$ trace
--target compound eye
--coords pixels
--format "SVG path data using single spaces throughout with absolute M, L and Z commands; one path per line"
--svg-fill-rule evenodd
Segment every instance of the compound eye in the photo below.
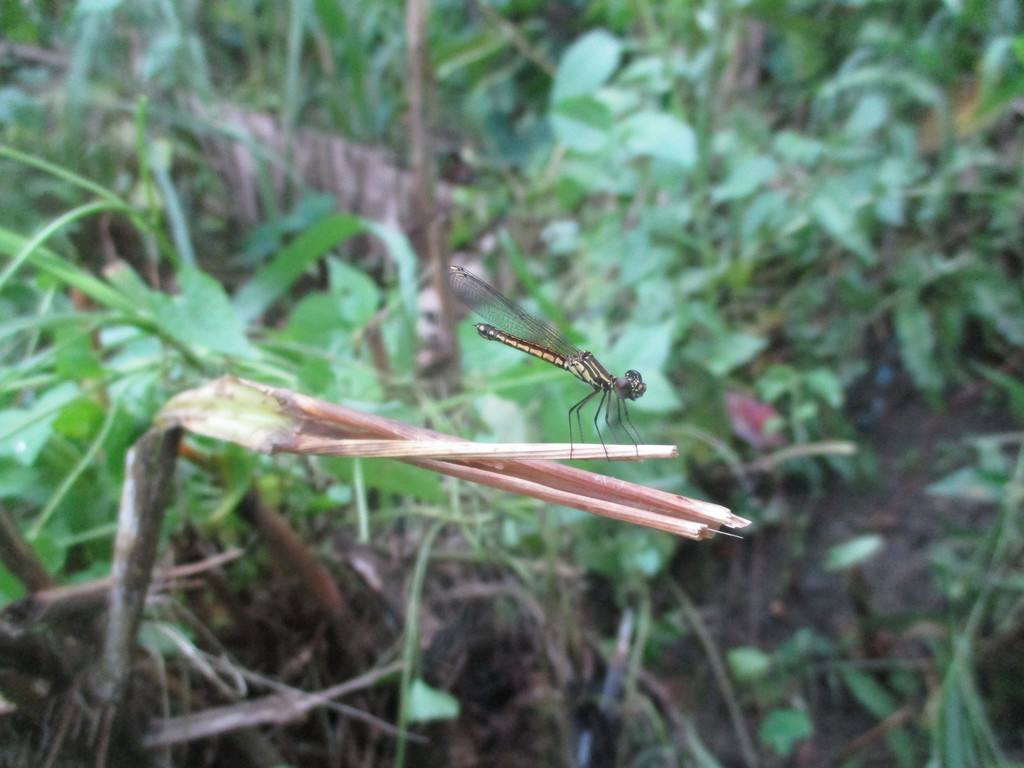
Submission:
M 647 387 L 643 381 L 640 373 L 635 370 L 630 370 L 626 372 L 625 377 L 631 382 L 632 388 L 632 395 L 631 399 L 636 399 L 643 395 L 646 391 Z
M 644 394 L 647 388 L 639 372 L 634 370 L 628 370 L 623 377 L 619 377 L 615 380 L 614 389 L 619 398 L 634 400 L 638 398 Z

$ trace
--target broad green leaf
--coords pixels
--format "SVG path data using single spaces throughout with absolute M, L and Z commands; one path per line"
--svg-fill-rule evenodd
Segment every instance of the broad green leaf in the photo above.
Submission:
M 329 263 L 329 279 L 331 291 L 330 298 L 337 303 L 339 314 L 346 322 L 347 326 L 354 329 L 363 327 L 379 308 L 381 296 L 379 288 L 373 280 L 363 272 L 342 262 L 331 259 Z
M 806 372 L 803 378 L 808 390 L 821 398 L 830 405 L 837 408 L 841 406 L 844 398 L 844 390 L 842 382 L 833 370 L 819 367 Z
M 966 292 L 970 311 L 985 319 L 993 329 L 1000 333 L 1011 343 L 1017 346 L 1024 346 L 1024 294 L 1020 289 L 1020 285 L 1010 281 L 1000 281 L 994 273 L 988 273 L 983 277 L 965 282 L 963 288 Z
M 762 155 L 750 158 L 732 167 L 727 178 L 713 190 L 713 200 L 720 201 L 745 198 L 762 189 L 776 174 L 776 164 L 770 157 Z
M 20 465 L 5 461 L 0 463 L 0 498 L 9 499 L 16 498 L 37 506 L 42 506 L 46 500 L 48 491 L 38 471 L 34 468 Z M 0 448 L 0 455 L 6 453 Z
M 178 273 L 179 294 L 172 296 L 154 294 L 151 299 L 152 313 L 164 333 L 178 340 L 186 347 L 203 349 L 218 353 L 239 356 L 250 356 L 254 351 L 245 335 L 242 321 L 234 310 L 223 288 L 216 280 L 197 269 L 185 268 Z
M 458 699 L 446 692 L 432 687 L 420 679 L 414 679 L 411 684 L 405 702 L 406 714 L 410 722 L 420 722 L 455 719 L 460 715 L 460 708 Z
M 103 422 L 105 413 L 103 408 L 95 401 L 86 397 L 79 397 L 70 401 L 61 408 L 57 418 L 51 423 L 54 431 L 70 438 L 77 439 L 85 439 L 91 436 L 99 429 Z
M 418 258 L 409 241 L 401 231 L 370 221 L 365 221 L 366 230 L 380 239 L 385 246 L 397 269 L 398 285 L 402 309 L 407 323 L 414 323 L 418 317 Z
M 918 387 L 925 392 L 937 393 L 942 386 L 942 376 L 936 363 L 934 333 L 929 314 L 915 296 L 900 302 L 895 309 L 894 322 L 902 362 Z
M 287 325 L 276 336 L 281 339 L 301 344 L 305 346 L 326 349 L 333 335 L 345 327 L 340 313 L 338 300 L 329 294 L 314 293 L 303 297 L 291 312 Z
M 556 105 L 565 99 L 593 94 L 606 82 L 619 65 L 622 51 L 622 43 L 607 31 L 599 29 L 587 34 L 568 48 L 557 69 L 552 89 L 552 104 Z
M 22 598 L 26 592 L 23 583 L 17 578 L 3 567 L 0 567 L 0 607 L 2 607 L 7 603 Z
M 926 487 L 926 491 L 932 495 L 959 499 L 972 502 L 999 502 L 1006 496 L 1008 489 L 1006 478 L 989 472 L 985 472 L 976 467 L 964 467 L 953 472 Z
M 783 130 L 776 135 L 773 142 L 775 151 L 784 159 L 803 166 L 810 166 L 817 162 L 825 152 L 825 148 L 821 141 L 787 130 Z
M 753 359 L 766 345 L 765 340 L 758 336 L 738 332 L 736 333 L 723 333 L 702 344 L 693 344 L 687 351 L 687 356 L 700 361 L 708 370 L 717 375 L 722 376 Z
M 151 301 L 156 292 L 145 283 L 133 267 L 124 261 L 118 261 L 105 269 L 104 274 L 109 284 L 127 301 L 139 308 L 147 306 Z
M 625 582 L 640 575 L 649 578 L 655 576 L 665 568 L 673 551 L 672 539 L 659 533 L 637 527 L 616 530 L 614 536 L 608 535 L 609 529 L 605 522 L 587 516 L 579 517 L 572 512 L 562 519 L 575 528 L 575 553 L 580 563 L 588 569 L 605 575 L 615 582 Z
M 9 455 L 22 465 L 29 466 L 33 464 L 52 432 L 52 423 L 62 407 L 80 394 L 78 387 L 70 383 L 64 383 L 44 392 L 32 405 L 24 409 L 9 408 L 0 412 L 0 455 Z
M 248 323 L 264 312 L 275 301 L 288 290 L 310 265 L 344 240 L 365 230 L 365 223 L 359 217 L 343 214 L 328 217 L 316 223 L 294 240 L 237 292 L 232 301 L 239 320 L 244 323 Z
M 889 108 L 888 101 L 876 93 L 868 93 L 859 99 L 845 126 L 845 132 L 852 137 L 864 137 L 874 132 L 884 125 L 889 118 Z
M 875 678 L 852 666 L 846 665 L 841 668 L 841 674 L 846 685 L 857 700 L 873 715 L 880 720 L 891 714 L 897 708 L 892 694 L 876 681 Z
M 618 338 L 605 362 L 606 366 L 611 361 L 619 361 L 623 370 L 630 368 L 638 370 L 645 375 L 650 372 L 663 370 L 670 354 L 675 326 L 674 320 L 671 320 L 642 328 L 632 327 Z
M 316 16 L 327 35 L 329 39 L 336 40 L 343 39 L 345 32 L 345 19 L 342 13 L 340 4 L 332 0 L 314 0 L 313 5 Z
M 775 364 L 768 367 L 759 377 L 757 383 L 757 390 L 761 397 L 769 402 L 776 402 L 783 396 L 796 390 L 799 386 L 799 374 L 791 366 Z
M 758 648 L 750 647 L 738 647 L 729 650 L 726 657 L 729 668 L 732 674 L 737 680 L 752 681 L 763 678 L 771 668 L 771 656 Z
M 629 118 L 623 126 L 626 150 L 631 156 L 649 157 L 667 161 L 685 168 L 691 168 L 696 164 L 697 154 L 695 134 L 690 126 L 671 115 L 659 112 L 642 112 Z
M 398 494 L 405 498 L 416 498 L 429 503 L 441 503 L 447 498 L 446 493 L 442 491 L 441 482 L 437 473 L 398 462 L 382 459 L 371 459 L 363 462 L 363 480 L 367 488 L 374 488 L 385 492 Z M 332 460 L 332 474 L 349 483 L 353 483 L 352 462 L 339 460 Z
M 56 328 L 54 349 L 56 353 L 55 370 L 63 379 L 80 380 L 88 378 L 100 378 L 103 374 L 103 368 L 93 342 L 93 338 L 89 330 L 69 324 Z
M 884 545 L 884 538 L 878 535 L 864 535 L 843 543 L 833 546 L 828 550 L 824 565 L 826 571 L 840 571 L 856 566 L 871 558 L 881 550 Z
M 808 717 L 800 712 L 788 709 L 776 709 L 769 714 L 762 723 L 759 729 L 758 734 L 760 741 L 777 755 L 784 758 L 791 756 L 796 745 L 800 741 L 810 736 L 812 732 L 812 726 Z
M 810 208 L 814 219 L 843 246 L 859 256 L 864 264 L 873 265 L 877 259 L 875 252 L 863 233 L 861 224 L 858 220 L 858 208 L 854 201 L 840 199 L 842 190 L 838 189 L 833 193 L 820 193 L 813 198 Z
M 551 115 L 552 128 L 556 137 L 571 149 L 583 153 L 597 152 L 607 146 L 610 140 L 613 123 L 611 112 L 603 102 L 596 98 L 588 96 L 581 96 L 560 101 L 553 107 Z
M 519 404 L 514 401 L 493 395 L 487 394 L 474 399 L 474 404 L 480 419 L 483 423 L 487 435 L 496 435 L 501 442 L 521 442 L 529 440 L 528 434 L 530 427 Z

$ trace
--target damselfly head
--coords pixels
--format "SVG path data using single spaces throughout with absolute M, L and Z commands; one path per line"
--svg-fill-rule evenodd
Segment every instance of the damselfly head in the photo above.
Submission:
M 643 395 L 646 391 L 647 386 L 643 381 L 640 373 L 635 370 L 628 370 L 623 377 L 616 377 L 613 389 L 617 396 L 622 399 L 636 400 Z

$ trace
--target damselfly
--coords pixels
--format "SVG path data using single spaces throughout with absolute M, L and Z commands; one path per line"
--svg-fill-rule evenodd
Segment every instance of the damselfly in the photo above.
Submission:
M 468 307 L 494 325 L 481 323 L 474 326 L 483 339 L 497 341 L 569 371 L 583 382 L 591 386 L 593 391 L 569 409 L 570 444 L 572 442 L 574 417 L 582 441 L 581 409 L 596 396 L 600 397 L 593 424 L 601 442 L 605 446 L 599 423 L 600 412 L 605 412 L 605 423 L 609 426 L 610 398 L 614 399 L 618 420 L 634 445 L 642 441 L 629 417 L 626 400 L 635 400 L 644 394 L 646 387 L 639 372 L 630 369 L 621 377 L 613 376 L 589 351 L 581 350 L 570 342 L 557 330 L 531 315 L 495 289 L 460 266 L 450 266 L 448 282 L 455 295 Z

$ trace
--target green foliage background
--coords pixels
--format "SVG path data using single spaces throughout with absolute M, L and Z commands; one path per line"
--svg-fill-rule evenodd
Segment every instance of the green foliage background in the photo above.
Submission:
M 755 452 L 732 437 L 724 394 L 743 391 L 774 407 L 786 444 L 809 449 L 773 472 L 814 497 L 830 484 L 883 482 L 888 468 L 812 449 L 833 438 L 861 440 L 857 426 L 878 427 L 878 412 L 852 408 L 852 393 L 881 368 L 896 369 L 916 397 L 941 414 L 956 391 L 986 386 L 983 403 L 1019 423 L 1024 411 L 1020 361 L 1024 344 L 1024 151 L 1019 104 L 1024 95 L 1024 20 L 1017 2 L 581 2 L 448 2 L 433 4 L 428 23 L 438 145 L 460 170 L 451 212 L 450 251 L 478 253 L 522 288 L 523 302 L 577 334 L 612 370 L 641 369 L 649 388 L 632 413 L 647 442 L 680 444 L 683 460 L 610 470 L 629 478 L 700 498 L 714 488 L 737 513 L 755 520 L 746 541 L 808 524 L 780 518 L 780 490 L 759 491 L 742 470 Z M 564 409 L 581 395 L 571 378 L 479 341 L 461 327 L 466 394 L 436 400 L 416 370 L 419 261 L 395 228 L 344 211 L 292 174 L 280 196 L 269 179 L 290 161 L 263 150 L 255 172 L 265 219 L 249 228 L 230 218 L 232 191 L 202 151 L 202 140 L 225 132 L 189 105 L 222 101 L 276 117 L 287 137 L 308 126 L 403 156 L 407 142 L 404 8 L 398 2 L 176 3 L 94 1 L 3 5 L 7 43 L 0 94 L 0 244 L 0 499 L 52 573 L 71 582 L 107 574 L 124 452 L 171 394 L 225 371 L 474 438 L 566 440 Z M 980 502 L 997 511 L 985 527 L 957 531 L 926 553 L 948 611 L 929 617 L 945 629 L 927 649 L 928 673 L 889 657 L 882 675 L 820 627 L 798 627 L 773 645 L 710 640 L 707 657 L 724 659 L 737 707 L 764 759 L 788 760 L 820 727 L 805 694 L 808 676 L 822 675 L 872 722 L 895 722 L 884 735 L 886 758 L 898 764 L 993 765 L 1021 755 L 1020 739 L 1002 731 L 999 715 L 1020 692 L 986 700 L 972 658 L 980 637 L 1013 632 L 1020 621 L 1021 456 L 1018 437 L 966 436 L 948 449 L 958 458 L 932 470 L 933 493 L 968 508 Z M 373 463 L 318 462 L 314 484 L 301 464 L 228 451 L 227 477 L 185 476 L 172 527 L 188 520 L 227 539 L 246 535 L 229 513 L 244 489 L 256 485 L 287 508 L 333 518 L 379 543 L 398 519 L 426 529 L 431 518 L 456 519 L 472 557 L 531 573 L 530 562 L 564 561 L 611 585 L 616 606 L 641 606 L 647 664 L 700 625 L 699 612 L 674 592 L 673 559 L 694 545 L 564 512 L 545 512 L 496 495 L 482 505 L 501 514 L 462 518 L 436 477 Z M 851 575 L 884 546 L 884 537 L 865 535 L 814 556 L 814 562 Z M 718 765 L 697 731 L 661 764 Z M 637 726 L 624 737 L 637 766 L 659 738 Z M 806 567 L 800 536 L 793 537 L 784 568 Z M 367 488 L 390 500 L 366 525 Z M 370 331 L 379 329 L 389 368 L 371 357 Z M 0 594 L 14 600 L 21 586 L 0 571 Z M 551 600 L 552 584 L 537 578 L 526 585 Z

